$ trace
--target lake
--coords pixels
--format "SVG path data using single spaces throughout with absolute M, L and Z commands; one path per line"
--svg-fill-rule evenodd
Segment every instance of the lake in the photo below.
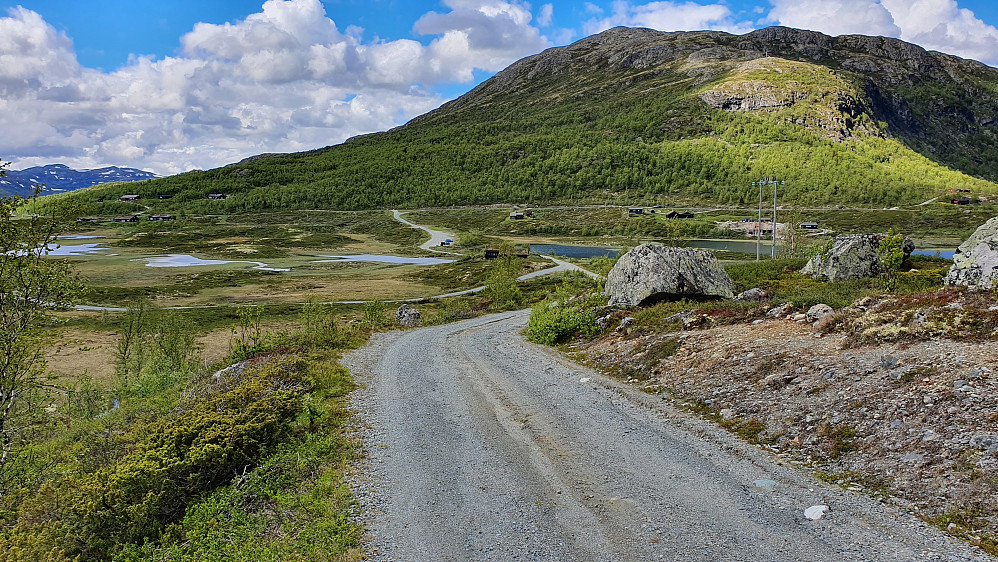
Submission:
M 185 254 L 167 254 L 167 255 L 139 258 L 132 261 L 146 261 L 146 267 L 152 267 L 163 268 L 186 267 L 213 266 L 235 263 L 245 263 L 254 265 L 253 269 L 268 271 L 274 271 L 283 272 L 290 271 L 290 268 L 278 268 L 270 266 L 266 263 L 246 260 L 221 260 L 203 259 Z
M 583 259 L 583 258 L 606 257 L 616 257 L 620 249 L 589 246 L 559 245 L 561 244 L 530 244 L 531 252 L 541 255 L 555 254 L 556 256 Z
M 407 265 L 436 265 L 440 264 L 451 263 L 456 260 L 427 257 L 408 257 L 388 255 L 361 254 L 357 255 L 324 255 L 318 256 L 331 259 L 313 261 L 313 263 L 361 262 L 368 262 Z
M 616 257 L 619 252 L 619 248 L 550 244 L 530 244 L 531 251 L 541 255 L 553 254 L 557 256 L 582 259 L 597 257 Z M 754 255 L 756 251 L 756 240 L 737 240 L 695 239 L 683 242 L 688 247 L 744 253 Z M 924 249 L 913 251 L 915 255 L 935 256 L 952 260 L 955 250 L 951 249 Z M 760 250 L 763 255 L 767 256 L 771 254 L 771 242 L 763 241 Z M 781 245 L 776 245 L 777 253 Z

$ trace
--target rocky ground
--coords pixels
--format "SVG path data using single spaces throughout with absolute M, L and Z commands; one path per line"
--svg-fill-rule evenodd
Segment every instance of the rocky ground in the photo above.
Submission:
M 633 325 L 576 348 L 588 362 L 702 415 L 773 452 L 789 464 L 812 469 L 820 477 L 855 492 L 872 495 L 911 512 L 995 554 L 998 537 L 998 334 L 994 329 L 998 312 L 993 295 L 943 291 L 916 299 L 892 298 L 866 299 L 814 323 L 792 310 L 777 318 L 765 317 L 766 306 L 735 324 L 716 319 L 685 323 L 704 327 L 671 332 Z

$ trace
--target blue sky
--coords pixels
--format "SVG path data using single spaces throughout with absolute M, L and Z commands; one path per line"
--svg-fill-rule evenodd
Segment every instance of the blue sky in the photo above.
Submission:
M 0 127 L 21 133 L 0 138 L 0 157 L 19 168 L 56 161 L 83 168 L 114 164 L 145 168 L 161 174 L 221 165 L 261 152 L 303 150 L 336 143 L 356 134 L 390 128 L 460 95 L 514 61 L 548 47 L 562 45 L 618 24 L 666 30 L 716 29 L 739 34 L 777 23 L 835 34 L 858 33 L 896 37 L 934 49 L 998 65 L 998 3 L 993 0 L 594 0 L 588 1 L 456 0 L 422 1 L 388 0 L 128 0 L 29 0 L 0 2 Z

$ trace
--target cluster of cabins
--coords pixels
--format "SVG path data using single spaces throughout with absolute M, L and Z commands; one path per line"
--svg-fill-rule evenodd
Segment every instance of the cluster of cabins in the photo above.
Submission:
M 139 195 L 135 194 L 127 194 L 119 197 L 120 202 L 135 202 L 143 198 Z M 222 200 L 227 199 L 230 195 L 223 193 L 208 193 L 206 199 L 212 200 Z M 165 200 L 171 199 L 175 196 L 172 194 L 159 194 L 155 196 L 156 199 Z M 98 198 L 95 202 L 104 202 L 104 198 Z
M 136 223 L 142 220 L 140 214 L 126 214 L 111 218 L 108 222 L 121 223 Z M 175 220 L 175 216 L 171 214 L 155 214 L 149 216 L 147 220 L 161 222 Z M 76 218 L 76 223 L 96 223 L 103 222 L 103 219 L 97 217 L 88 216 Z M 136 202 L 142 199 L 142 196 L 135 194 L 127 194 L 119 197 L 119 202 Z M 222 200 L 227 199 L 230 195 L 223 193 L 208 193 L 206 199 L 212 200 Z M 159 194 L 153 197 L 160 200 L 166 200 L 174 198 L 174 194 Z M 94 201 L 100 203 L 105 201 L 104 198 L 99 198 Z
M 694 213 L 690 212 L 672 210 L 664 213 L 662 205 L 656 205 L 647 209 L 640 207 L 632 207 L 628 209 L 628 216 L 637 216 L 647 214 L 661 214 L 668 219 L 690 219 L 695 218 Z
M 665 212 L 662 205 L 656 205 L 650 208 L 636 207 L 632 207 L 628 209 L 628 215 L 632 216 L 661 213 L 665 218 L 672 219 L 690 219 L 695 218 L 694 213 L 690 212 L 673 210 Z M 509 220 L 523 220 L 527 218 L 534 218 L 534 212 L 528 209 L 523 211 L 513 211 L 509 213 Z
M 135 214 L 125 215 L 116 216 L 110 219 L 109 222 L 120 223 L 136 223 L 141 221 L 141 215 Z M 171 214 L 156 214 L 148 217 L 147 221 L 171 221 L 175 220 L 175 216 Z M 76 219 L 76 223 L 96 223 L 103 222 L 103 219 L 96 217 L 91 217 L 80 217 Z

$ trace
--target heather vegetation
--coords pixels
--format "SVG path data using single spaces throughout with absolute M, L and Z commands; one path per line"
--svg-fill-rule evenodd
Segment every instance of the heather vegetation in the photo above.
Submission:
M 138 305 L 119 316 L 116 374 L 109 382 L 83 378 L 65 382 L 69 391 L 50 396 L 50 405 L 41 410 L 29 446 L 31 466 L 0 501 L 7 524 L 0 533 L 5 560 L 211 559 L 226 558 L 281 560 L 289 557 L 314 560 L 345 558 L 358 546 L 359 531 L 348 519 L 351 498 L 342 481 L 344 463 L 355 453 L 343 430 L 346 422 L 345 396 L 354 386 L 348 372 L 336 363 L 339 351 L 364 341 L 362 332 L 339 324 L 330 307 L 310 301 L 301 306 L 298 322 L 277 333 L 260 330 L 261 309 L 242 309 L 233 331 L 229 356 L 212 366 L 205 363 L 192 339 L 196 328 L 182 314 Z

